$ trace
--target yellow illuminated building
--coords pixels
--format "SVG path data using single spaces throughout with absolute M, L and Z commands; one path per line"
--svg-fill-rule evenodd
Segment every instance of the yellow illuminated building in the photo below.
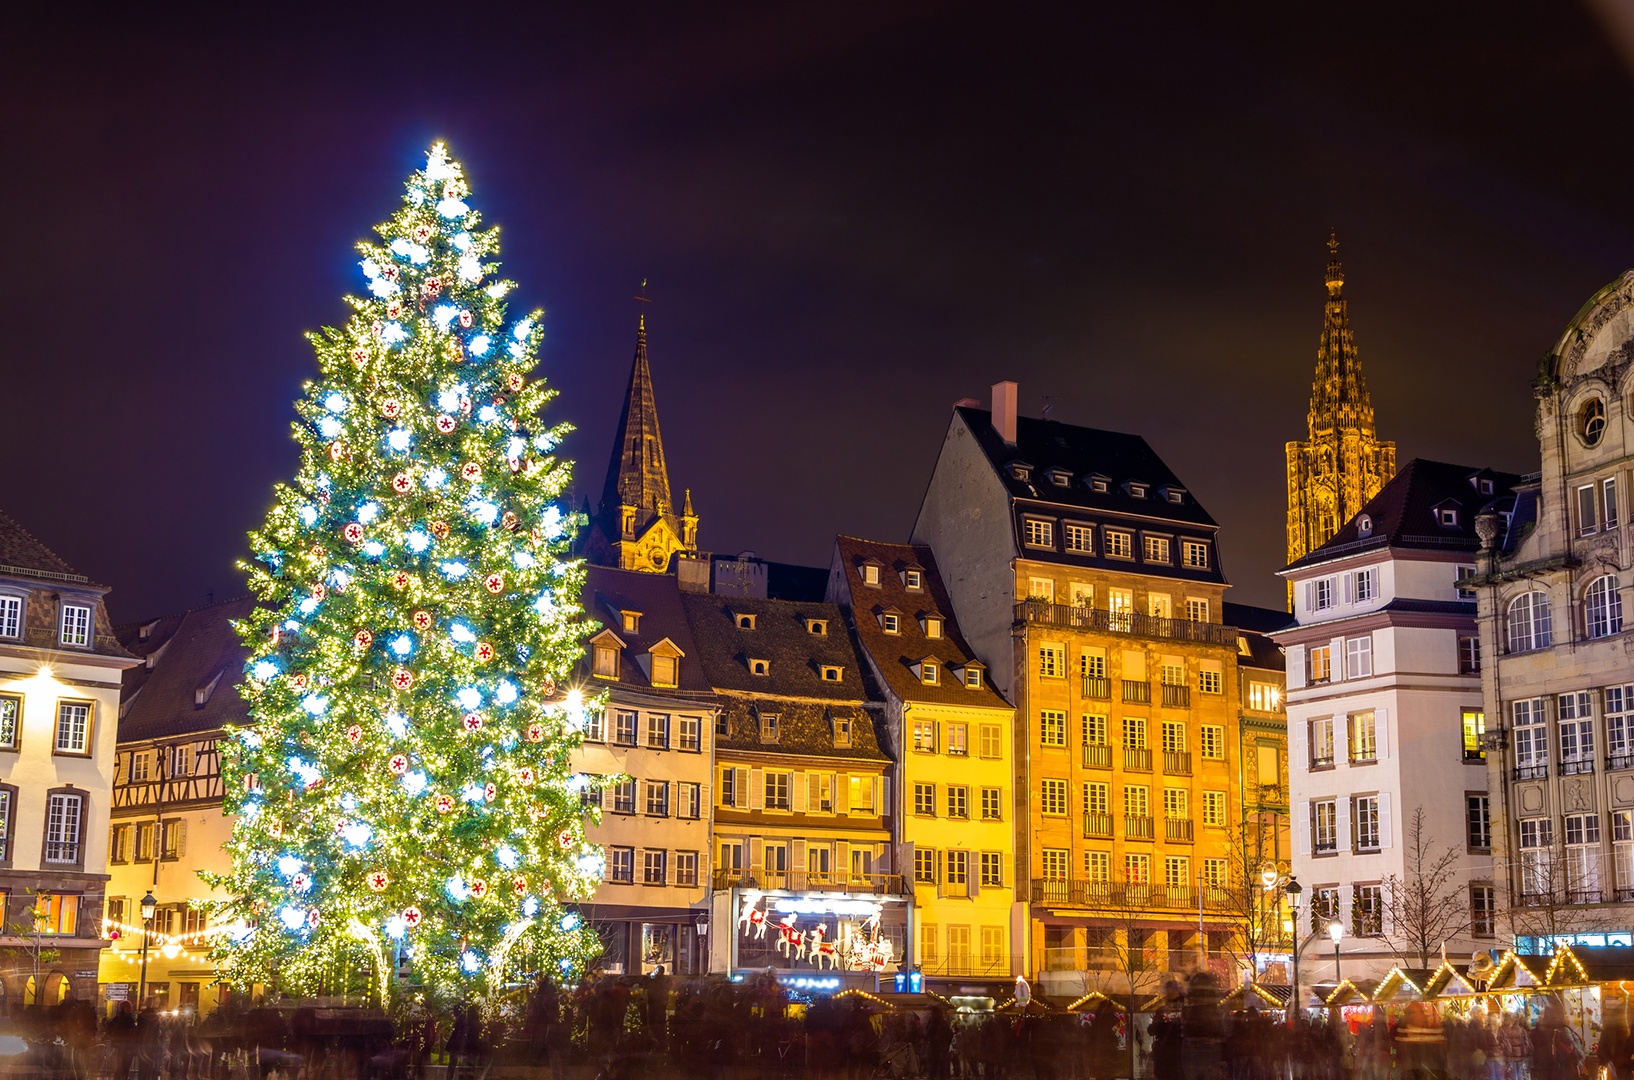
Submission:
M 1342 295 L 1344 277 L 1337 253 L 1337 239 L 1330 238 L 1326 285 L 1328 293 L 1307 421 L 1307 439 L 1286 443 L 1288 497 L 1287 560 L 1290 564 L 1326 543 L 1372 499 L 1396 472 L 1396 444 L 1377 438 L 1374 413 L 1348 317 L 1348 305 Z
M 837 541 L 827 597 L 847 611 L 875 681 L 883 691 L 890 751 L 898 761 L 894 814 L 903 851 L 902 872 L 913 877 L 912 962 L 934 985 L 989 980 L 1001 985 L 1023 970 L 1026 926 L 1016 919 L 1013 709 L 993 687 L 985 667 L 962 636 L 931 550 L 924 546 L 880 543 L 842 536 Z
M 1240 962 L 1240 929 L 1246 922 L 1240 720 L 1239 633 L 1222 621 L 1224 589 L 1214 522 L 1141 437 L 1016 416 L 1015 383 L 996 384 L 992 412 L 961 404 L 954 415 L 913 531 L 913 540 L 931 547 L 969 644 L 987 664 L 995 689 L 1015 701 L 1014 794 L 1018 899 L 1026 905 L 1028 968 L 1051 994 L 1148 993 L 1168 974 L 1208 966 L 1226 974 Z

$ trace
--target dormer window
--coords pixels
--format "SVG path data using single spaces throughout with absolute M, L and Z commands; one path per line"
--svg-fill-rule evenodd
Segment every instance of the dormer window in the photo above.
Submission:
M 861 565 L 861 575 L 862 581 L 865 586 L 877 588 L 880 586 L 880 566 L 876 563 L 869 562 Z
M 1126 489 L 1128 493 L 1132 498 L 1143 499 L 1147 498 L 1148 485 L 1142 482 L 1131 481 L 1126 484 Z
M 1482 495 L 1490 495 L 1494 493 L 1494 487 L 1492 479 L 1476 476 L 1471 476 L 1470 481 L 1473 487 Z
M 1110 485 L 1110 478 L 1098 474 L 1090 477 L 1087 481 L 1092 492 L 1097 493 L 1108 493 Z
M 932 639 L 939 639 L 943 637 L 943 618 L 938 615 L 931 614 L 921 617 L 921 623 L 922 629 L 926 637 Z
M 1437 509 L 1436 513 L 1439 524 L 1444 527 L 1457 527 L 1459 522 L 1459 514 L 1456 506 L 1442 506 Z
M 221 679 L 222 673 L 218 672 L 208 683 L 195 689 L 195 708 L 202 708 L 207 704 Z
M 1024 542 L 1028 547 L 1054 548 L 1053 530 L 1054 522 L 1047 519 L 1027 517 L 1023 520 L 1024 532 Z
M 981 689 L 983 680 L 981 667 L 973 663 L 965 666 L 963 670 L 963 678 L 964 684 L 967 688 L 977 690 Z
M 1170 504 L 1177 505 L 1183 505 L 1185 498 L 1185 490 L 1181 488 L 1173 486 L 1167 486 L 1162 489 L 1163 496 Z
M 902 571 L 902 578 L 905 588 L 909 591 L 923 591 L 923 571 L 917 568 L 907 568 Z
M 620 610 L 622 630 L 631 633 L 639 633 L 639 623 L 642 613 L 638 611 L 626 610 Z
M 939 681 L 939 664 L 933 661 L 927 660 L 921 663 L 921 681 L 927 685 L 937 685 Z
M 779 716 L 774 713 L 760 713 L 759 718 L 759 734 L 761 743 L 777 743 L 779 738 Z
M 758 676 L 769 676 L 769 669 L 770 661 L 765 659 L 755 659 L 751 658 L 748 662 L 751 674 Z
M 1071 483 L 1071 474 L 1068 470 L 1062 469 L 1051 469 L 1048 474 L 1051 481 L 1055 486 L 1066 488 L 1070 487 Z
M 78 647 L 89 647 L 91 643 L 92 610 L 89 605 L 66 603 L 61 604 L 59 636 L 60 644 Z
M 900 633 L 900 617 L 898 613 L 891 611 L 882 613 L 880 616 L 881 625 L 885 633 L 890 634 L 896 634 Z
M 852 744 L 852 722 L 850 718 L 837 718 L 832 719 L 833 729 L 833 739 L 835 748 L 849 748 Z
M 752 614 L 735 614 L 735 623 L 738 629 L 745 630 L 754 630 L 756 627 L 756 615 Z
M 843 668 L 838 665 L 826 665 L 820 665 L 820 676 L 822 681 L 831 682 L 839 682 L 843 681 Z
M 1018 462 L 1010 463 L 1009 471 L 1012 478 L 1019 481 L 1026 482 L 1030 480 L 1031 466 L 1025 463 Z
M 620 650 L 616 645 L 600 643 L 596 643 L 593 647 L 593 676 L 600 678 L 615 680 L 619 677 L 619 658 Z
M 679 662 L 684 653 L 667 637 L 653 645 L 646 655 L 649 678 L 653 687 L 674 688 L 678 686 Z
M 818 619 L 809 617 L 805 620 L 808 633 L 817 636 L 826 636 L 828 632 L 828 623 L 826 619 Z

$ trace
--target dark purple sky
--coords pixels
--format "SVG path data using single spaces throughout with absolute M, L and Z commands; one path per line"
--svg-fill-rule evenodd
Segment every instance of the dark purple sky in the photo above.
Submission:
M 1571 4 L 1062 5 L 833 3 L 820 4 L 488 5 L 372 6 L 368 16 L 290 5 L 217 5 L 189 14 L 35 22 L 0 15 L 0 155 L 5 177 L 0 503 L 83 572 L 112 584 L 116 619 L 176 610 L 242 589 L 233 563 L 294 459 L 290 402 L 315 366 L 301 331 L 344 319 L 340 294 L 359 288 L 351 244 L 391 211 L 430 139 L 443 136 L 466 165 L 479 207 L 505 230 L 506 271 L 549 317 L 542 369 L 562 391 L 558 414 L 578 424 L 579 492 L 599 492 L 633 342 L 635 286 L 651 278 L 651 351 L 673 483 L 693 488 L 706 548 L 824 564 L 836 531 L 900 540 L 909 528 L 954 401 L 1012 377 L 1032 415 L 1048 395 L 1058 420 L 1142 432 L 1217 518 L 1236 600 L 1277 604 L 1284 523 L 1283 441 L 1301 436 L 1320 319 L 1327 228 L 1339 227 L 1354 325 L 1384 433 L 1412 455 L 1535 470 L 1529 381 L 1537 360 L 1592 292 L 1633 262 L 1634 115 L 1628 78 L 1592 16 Z

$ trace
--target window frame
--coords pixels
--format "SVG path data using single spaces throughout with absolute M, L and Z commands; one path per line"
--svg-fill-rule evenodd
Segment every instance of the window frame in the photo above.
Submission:
M 23 639 L 26 625 L 25 614 L 27 605 L 25 596 L 21 593 L 7 592 L 0 592 L 0 639 L 14 641 Z M 8 618 L 7 612 L 14 607 L 14 618 Z M 12 627 L 8 633 L 8 626 Z
M 57 698 L 57 714 L 53 729 L 52 748 L 52 756 L 87 758 L 93 756 L 95 747 L 97 714 L 96 703 L 93 699 L 71 698 Z M 63 748 L 62 742 L 64 709 L 83 707 L 86 711 L 84 721 L 83 744 L 82 749 Z
M 64 786 L 47 790 L 44 822 L 41 833 L 40 866 L 44 869 L 84 869 L 87 843 L 86 826 L 89 817 L 90 795 L 88 791 L 70 786 Z M 52 841 L 52 806 L 55 800 L 69 798 L 77 800 L 78 813 L 74 823 L 74 859 L 50 859 L 48 855 L 54 842 L 60 845 L 68 843 L 61 839 Z
M 59 601 L 58 644 L 63 647 L 88 650 L 94 646 L 95 636 L 95 604 L 66 600 Z M 71 639 L 69 635 L 69 621 L 71 612 L 83 612 L 83 626 L 78 628 L 83 634 L 84 640 Z
M 1023 514 L 1023 543 L 1025 547 L 1047 550 L 1054 550 L 1054 519 Z

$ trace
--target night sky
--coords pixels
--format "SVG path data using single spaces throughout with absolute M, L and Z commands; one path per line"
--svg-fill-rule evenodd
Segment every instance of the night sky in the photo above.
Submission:
M 1634 263 L 1634 118 L 1628 74 L 1591 11 L 1569 4 L 1064 5 L 831 3 L 798 5 L 650 4 L 370 6 L 370 15 L 262 4 L 93 19 L 89 7 L 46 23 L 0 15 L 0 157 L 7 183 L 0 277 L 0 504 L 85 574 L 112 585 L 111 610 L 120 621 L 196 606 L 243 590 L 234 562 L 295 460 L 291 401 L 316 365 L 301 332 L 345 319 L 341 293 L 362 289 L 351 245 L 391 212 L 432 139 L 447 138 L 489 223 L 499 224 L 518 303 L 548 310 L 542 371 L 561 391 L 556 415 L 576 423 L 577 498 L 599 493 L 633 345 L 639 281 L 649 277 L 651 354 L 673 485 L 693 488 L 704 548 L 826 565 L 835 533 L 905 539 L 955 401 L 1017 379 L 1024 413 L 1142 433 L 1218 520 L 1234 600 L 1278 604 L 1285 510 L 1283 442 L 1303 436 L 1330 225 L 1339 229 L 1351 315 L 1383 434 L 1412 456 L 1535 471 L 1530 381 L 1538 359 L 1592 292 Z

